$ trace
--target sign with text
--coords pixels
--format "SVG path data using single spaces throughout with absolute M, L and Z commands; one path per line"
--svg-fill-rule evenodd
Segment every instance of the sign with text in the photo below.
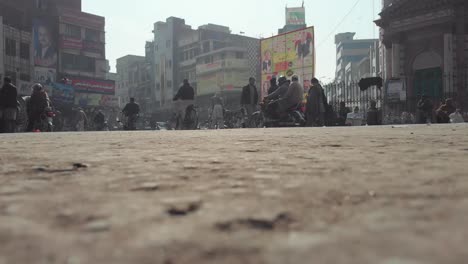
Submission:
M 71 82 L 71 84 L 74 88 L 76 92 L 81 93 L 91 93 L 100 94 L 115 95 L 115 81 L 108 80 L 104 80 L 84 79 L 70 78 Z
M 314 41 L 315 43 L 314 26 L 308 28 L 261 40 L 261 57 L 262 81 L 261 85 L 262 95 L 264 98 L 270 85 L 270 80 L 275 76 L 285 76 L 290 79 L 293 75 L 297 75 L 302 82 L 306 91 L 308 90 L 311 80 L 314 76 L 315 72 L 315 50 Z

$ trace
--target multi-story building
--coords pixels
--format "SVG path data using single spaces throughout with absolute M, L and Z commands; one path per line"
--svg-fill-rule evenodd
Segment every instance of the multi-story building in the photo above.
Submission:
M 369 58 L 371 50 L 375 48 L 378 43 L 378 39 L 354 39 L 355 33 L 350 32 L 346 33 L 340 33 L 335 36 L 336 52 L 336 67 L 335 82 L 346 82 L 346 69 L 358 69 L 347 65 L 351 63 L 356 65 L 365 59 Z M 375 69 L 375 72 L 370 72 L 369 68 L 369 74 L 374 76 L 378 69 Z M 354 72 L 352 75 L 355 76 Z
M 3 57 L 0 75 L 11 75 L 22 91 L 26 92 L 33 82 L 40 82 L 45 86 L 55 104 L 59 106 L 71 106 L 75 104 L 83 106 L 104 106 L 111 100 L 115 90 L 115 83 L 106 79 L 106 75 L 109 69 L 105 54 L 105 18 L 82 12 L 81 7 L 81 0 L 38 0 L 34 1 L 26 0 L 0 0 L 0 14 L 3 18 L 2 33 L 2 42 L 5 46 L 5 53 Z M 68 78 L 68 82 L 60 81 L 64 78 Z
M 150 64 L 146 63 L 146 58 L 142 56 L 128 55 L 121 58 L 117 59 L 117 84 L 116 95 L 119 100 L 119 104 L 121 107 L 128 103 L 130 98 L 134 98 L 140 105 L 143 112 L 151 112 L 152 96 L 152 91 L 150 73 L 151 73 Z
M 154 24 L 155 40 L 146 44 L 146 56 L 152 67 L 152 72 L 154 76 L 154 92 L 155 112 L 163 112 L 172 110 L 172 100 L 184 79 L 188 79 L 197 92 L 197 105 L 207 108 L 209 104 L 209 99 L 217 92 L 224 97 L 227 104 L 238 105 L 240 101 L 241 86 L 246 85 L 250 76 L 259 79 L 260 73 L 259 47 L 260 43 L 258 39 L 232 34 L 228 27 L 210 24 L 194 29 L 185 24 L 184 20 L 178 18 L 170 17 L 164 22 L 158 22 Z
M 19 27 L 17 28 L 3 23 L 3 19 L 0 15 L 0 35 L 3 41 L 0 42 L 0 79 L 3 79 L 3 76 L 8 76 L 12 79 L 13 83 L 17 85 L 19 94 L 24 95 L 28 95 L 31 93 L 30 84 L 34 71 L 34 67 L 31 44 L 31 32 L 25 31 Z
M 468 50 L 468 4 L 466 0 L 447 0 L 443 1 L 433 0 L 395 0 L 384 2 L 384 7 L 381 13 L 381 18 L 375 22 L 381 29 L 381 39 L 384 57 L 383 63 L 386 77 L 401 80 L 407 88 L 405 92 L 409 99 L 412 99 L 412 110 L 415 110 L 415 102 L 419 96 L 424 94 L 434 98 L 435 103 L 444 98 L 454 97 L 459 106 L 468 107 L 468 93 L 467 89 L 468 77 L 468 54 L 465 50 Z M 393 2 L 390 6 L 388 2 Z

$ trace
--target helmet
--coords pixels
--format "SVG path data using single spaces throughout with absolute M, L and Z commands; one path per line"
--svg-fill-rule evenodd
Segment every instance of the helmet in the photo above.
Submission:
M 32 87 L 33 91 L 39 91 L 43 90 L 43 88 L 42 84 L 38 83 L 34 84 Z
M 281 85 L 287 81 L 287 78 L 284 76 L 280 76 L 278 80 L 279 85 Z

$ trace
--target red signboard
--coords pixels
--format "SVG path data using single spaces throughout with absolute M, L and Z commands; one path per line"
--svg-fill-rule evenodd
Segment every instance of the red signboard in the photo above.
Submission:
M 61 8 L 60 13 L 60 22 L 68 24 L 76 25 L 92 29 L 103 31 L 105 26 L 105 19 L 106 18 L 86 13 L 65 8 Z
M 100 53 L 98 54 L 103 54 L 105 48 L 104 43 L 97 42 L 93 41 L 85 41 L 87 40 L 83 41 L 83 50 L 91 52 Z
M 94 93 L 101 94 L 114 95 L 115 93 L 115 82 L 110 80 L 100 80 L 86 79 L 82 79 L 70 78 L 72 83 L 72 85 L 75 89 L 76 92 L 87 93 Z
M 83 42 L 81 39 L 77 39 L 65 36 L 61 36 L 60 45 L 62 49 L 66 49 L 79 50 L 83 49 Z

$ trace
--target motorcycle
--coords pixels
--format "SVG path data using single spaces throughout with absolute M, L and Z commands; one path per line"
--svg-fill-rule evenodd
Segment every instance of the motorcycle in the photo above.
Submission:
M 55 116 L 55 114 L 52 108 L 51 107 L 47 107 L 40 116 L 40 119 L 39 119 L 35 122 L 33 127 L 33 131 L 44 132 L 53 132 L 54 130 L 53 120 Z
M 305 116 L 301 109 L 301 103 L 287 110 L 286 114 L 283 116 L 278 116 L 270 110 L 270 105 L 276 103 L 276 101 L 270 102 L 265 101 L 261 103 L 260 102 L 261 110 L 254 113 L 252 115 L 250 122 L 251 127 L 261 128 L 266 127 L 302 127 L 306 125 Z

